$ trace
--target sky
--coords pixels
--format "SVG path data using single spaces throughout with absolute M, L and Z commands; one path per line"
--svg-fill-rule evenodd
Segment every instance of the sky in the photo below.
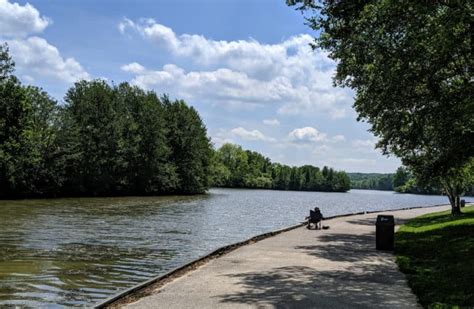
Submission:
M 126 0 L 54 0 L 28 1 L 0 0 L 0 41 L 9 43 L 10 53 L 16 63 L 16 74 L 23 83 L 42 87 L 62 105 L 65 92 L 78 80 L 103 79 L 116 84 L 126 81 L 143 88 L 184 100 L 198 110 L 216 147 L 228 142 L 239 144 L 244 148 L 257 151 L 277 162 L 295 166 L 310 164 L 321 167 L 325 165 L 350 172 L 394 172 L 401 162 L 396 158 L 384 156 L 374 148 L 377 139 L 367 130 L 371 127 L 366 123 L 356 121 L 357 115 L 352 107 L 354 94 L 351 89 L 333 87 L 332 80 L 335 70 L 335 63 L 324 51 L 311 49 L 310 44 L 317 33 L 308 28 L 301 13 L 285 5 L 285 0 Z

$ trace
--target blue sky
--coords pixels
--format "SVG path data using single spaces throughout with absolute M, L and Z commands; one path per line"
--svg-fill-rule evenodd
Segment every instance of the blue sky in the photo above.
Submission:
M 348 171 L 379 172 L 393 172 L 400 164 L 396 158 L 387 158 L 374 149 L 375 138 L 367 131 L 369 125 L 356 121 L 356 114 L 352 108 L 353 94 L 352 90 L 332 87 L 331 79 L 336 64 L 322 51 L 312 51 L 309 45 L 315 33 L 306 27 L 300 13 L 286 6 L 283 0 L 142 1 L 136 0 L 69 1 L 59 0 L 26 1 L 0 0 L 0 40 L 9 42 L 11 53 L 17 64 L 17 74 L 24 83 L 41 86 L 61 102 L 66 90 L 78 79 L 103 78 L 116 83 L 126 81 L 144 88 L 168 94 L 173 98 L 182 98 L 199 111 L 216 146 L 226 142 L 232 142 L 262 153 L 275 161 L 291 165 L 312 164 L 318 166 L 327 165 Z

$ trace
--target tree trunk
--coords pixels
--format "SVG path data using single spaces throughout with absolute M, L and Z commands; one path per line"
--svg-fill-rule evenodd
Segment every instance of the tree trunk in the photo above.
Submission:
M 457 189 L 453 188 L 446 183 L 444 185 L 446 193 L 449 199 L 451 206 L 451 214 L 454 216 L 459 215 L 461 214 L 460 201 L 460 196 Z
M 460 201 L 460 197 L 458 193 L 457 195 L 453 197 L 454 202 L 454 206 L 452 203 L 451 207 L 452 206 L 451 212 L 453 216 L 459 215 L 461 214 Z

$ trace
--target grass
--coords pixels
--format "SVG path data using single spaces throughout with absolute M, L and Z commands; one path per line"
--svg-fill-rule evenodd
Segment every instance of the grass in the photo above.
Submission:
M 398 266 L 407 277 L 410 286 L 424 308 L 455 308 L 474 307 L 474 206 L 462 208 L 463 214 L 453 218 L 449 211 L 430 214 L 414 218 L 401 227 L 396 234 L 395 245 Z

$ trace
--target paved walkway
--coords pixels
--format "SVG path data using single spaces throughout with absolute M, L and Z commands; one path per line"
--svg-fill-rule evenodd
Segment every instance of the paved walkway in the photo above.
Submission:
M 369 214 L 327 220 L 323 223 L 330 226 L 330 230 L 310 230 L 299 228 L 240 248 L 212 261 L 164 286 L 153 294 L 128 305 L 132 308 L 323 308 L 419 308 L 415 297 L 407 286 L 404 276 L 398 271 L 393 254 L 375 251 L 375 229 L 374 224 L 377 214 Z M 410 218 L 430 212 L 450 209 L 448 206 L 391 212 L 399 225 Z

